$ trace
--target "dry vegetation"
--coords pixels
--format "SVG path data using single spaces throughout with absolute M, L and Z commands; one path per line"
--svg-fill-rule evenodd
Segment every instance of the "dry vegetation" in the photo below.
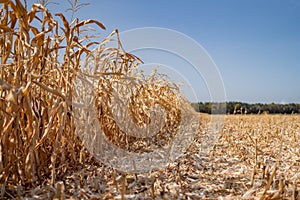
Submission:
M 201 115 L 201 124 L 190 147 L 184 155 L 165 169 L 146 173 L 121 173 L 100 162 L 83 146 L 84 137 L 80 136 L 81 130 L 78 126 L 84 119 L 77 118 L 75 102 L 87 103 L 86 107 L 94 107 L 103 133 L 108 140 L 121 148 L 134 152 L 148 152 L 167 144 L 175 137 L 181 122 L 194 114 L 187 102 L 178 95 L 178 88 L 156 73 L 149 77 L 144 77 L 138 70 L 139 59 L 123 50 L 116 30 L 102 41 L 85 34 L 89 25 L 105 29 L 104 25 L 94 20 L 89 20 L 68 22 L 62 13 L 52 15 L 45 7 L 35 3 L 29 11 L 20 1 L 0 0 L 1 5 L 0 16 L 0 181 L 0 198 L 29 197 L 43 199 L 47 198 L 120 199 L 191 199 L 224 197 L 257 199 L 299 199 L 300 177 L 300 151 L 299 147 L 300 133 L 300 115 L 252 115 L 228 116 L 219 140 L 210 155 L 199 154 L 203 137 L 208 131 L 209 115 Z M 126 131 L 120 130 L 113 115 L 122 115 L 124 108 L 128 109 L 128 113 L 137 125 L 137 130 L 147 124 L 156 124 L 155 119 L 161 119 L 160 115 L 153 120 L 150 107 L 161 106 L 166 112 L 163 129 L 156 136 L 146 139 L 126 135 Z M 119 104 L 111 103 L 119 99 L 113 96 L 116 88 L 123 99 L 129 94 L 130 98 L 122 108 Z M 80 99 L 89 91 L 95 99 Z M 78 87 L 78 80 L 82 83 L 89 83 L 91 88 Z
M 171 163 L 166 169 L 147 173 L 138 173 L 126 174 L 118 173 L 104 165 L 93 162 L 92 158 L 77 171 L 69 172 L 60 184 L 64 185 L 63 195 L 73 198 L 121 199 L 123 194 L 126 199 L 299 199 L 300 185 L 300 148 L 299 144 L 300 134 L 300 115 L 231 115 L 227 116 L 221 136 L 213 151 L 208 155 L 199 154 L 202 136 L 207 133 L 210 116 L 202 113 L 201 117 L 202 125 L 192 144 L 185 154 L 177 162 Z M 37 193 L 42 191 L 36 189 Z M 40 195 L 45 195 L 45 191 Z

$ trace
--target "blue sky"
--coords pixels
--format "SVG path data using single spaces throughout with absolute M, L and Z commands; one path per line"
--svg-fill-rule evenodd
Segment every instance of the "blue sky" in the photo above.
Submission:
M 135 28 L 148 27 L 159 27 L 172 29 L 187 35 L 199 43 L 208 53 L 217 66 L 223 79 L 228 101 L 261 102 L 271 102 L 282 103 L 295 102 L 300 103 L 300 1 L 294 0 L 251 0 L 246 1 L 234 0 L 190 0 L 182 1 L 153 0 L 149 1 L 143 0 L 129 0 L 125 1 L 119 0 L 97 0 L 93 1 L 80 1 L 81 3 L 90 2 L 90 5 L 83 8 L 76 14 L 81 20 L 91 18 L 96 19 L 104 23 L 108 30 L 99 32 L 103 35 L 107 35 L 117 27 L 120 32 Z M 51 5 L 52 12 L 61 11 L 66 4 L 60 1 L 60 6 Z M 199 100 L 210 100 L 206 96 L 201 99 Z

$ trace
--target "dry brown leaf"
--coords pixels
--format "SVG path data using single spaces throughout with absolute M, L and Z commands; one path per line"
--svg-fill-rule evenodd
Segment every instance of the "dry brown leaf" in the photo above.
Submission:
M 0 25 L 0 29 L 6 31 L 4 32 L 13 33 L 14 32 L 13 28 L 7 27 L 7 25 Z
M 97 25 L 101 28 L 105 30 L 106 29 L 104 25 L 98 21 L 97 20 L 89 19 L 88 20 L 84 20 L 76 24 L 74 28 L 79 28 L 81 26 L 85 26 L 85 25 L 93 23 Z
M 55 16 L 59 16 L 63 22 L 65 29 L 64 28 L 66 35 L 67 39 L 70 33 L 70 29 L 69 24 L 65 17 L 62 13 L 56 13 Z
M 10 1 L 11 0 L 0 0 L 0 3 L 6 3 Z

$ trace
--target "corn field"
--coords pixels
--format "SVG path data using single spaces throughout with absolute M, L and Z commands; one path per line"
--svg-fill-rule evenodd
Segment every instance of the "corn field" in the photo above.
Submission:
M 300 199 L 300 115 L 241 115 L 227 116 L 219 140 L 209 155 L 202 155 L 199 150 L 207 133 L 211 117 L 207 115 L 195 113 L 187 100 L 181 97 L 178 86 L 166 80 L 164 76 L 155 72 L 147 78 L 138 69 L 141 60 L 123 49 L 117 30 L 102 39 L 87 34 L 89 29 L 106 29 L 102 23 L 92 19 L 68 21 L 62 13 L 52 14 L 42 4 L 34 4 L 29 8 L 19 0 L 0 0 L 0 123 L 0 198 L 77 199 L 212 199 L 224 197 L 235 199 L 239 198 L 252 199 Z M 169 164 L 163 169 L 137 173 L 125 173 L 117 170 L 103 162 L 94 153 L 98 151 L 82 132 L 84 120 L 77 109 L 81 107 L 94 108 L 102 132 L 106 139 L 116 146 L 134 153 L 150 152 L 169 144 L 171 140 L 177 137 L 176 132 L 193 132 L 193 137 L 185 154 Z M 123 122 L 127 115 L 132 118 L 135 135 L 128 135 L 126 130 L 120 129 L 119 121 Z M 138 135 L 145 125 L 149 125 L 148 133 L 159 132 L 154 136 L 145 138 Z M 191 129 L 188 124 L 196 118 L 202 123 L 198 126 L 194 124 Z M 153 106 L 157 114 L 153 115 Z M 116 87 L 119 94 L 116 98 Z

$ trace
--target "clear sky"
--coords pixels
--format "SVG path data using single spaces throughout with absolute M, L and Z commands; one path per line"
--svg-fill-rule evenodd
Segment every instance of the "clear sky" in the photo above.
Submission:
M 293 102 L 300 103 L 300 1 L 296 0 L 247 0 L 243 1 L 237 0 L 153 0 L 149 1 L 145 0 L 93 0 L 88 1 L 78 1 L 82 3 L 88 2 L 91 4 L 81 9 L 76 15 L 82 20 L 89 18 L 97 19 L 105 24 L 107 30 L 99 33 L 107 35 L 117 27 L 122 32 L 133 28 L 150 27 L 159 27 L 172 29 L 183 33 L 197 41 L 206 50 L 218 67 L 224 82 L 228 101 L 288 103 Z M 65 4 L 61 1 L 59 6 L 51 6 L 54 12 L 62 8 Z

